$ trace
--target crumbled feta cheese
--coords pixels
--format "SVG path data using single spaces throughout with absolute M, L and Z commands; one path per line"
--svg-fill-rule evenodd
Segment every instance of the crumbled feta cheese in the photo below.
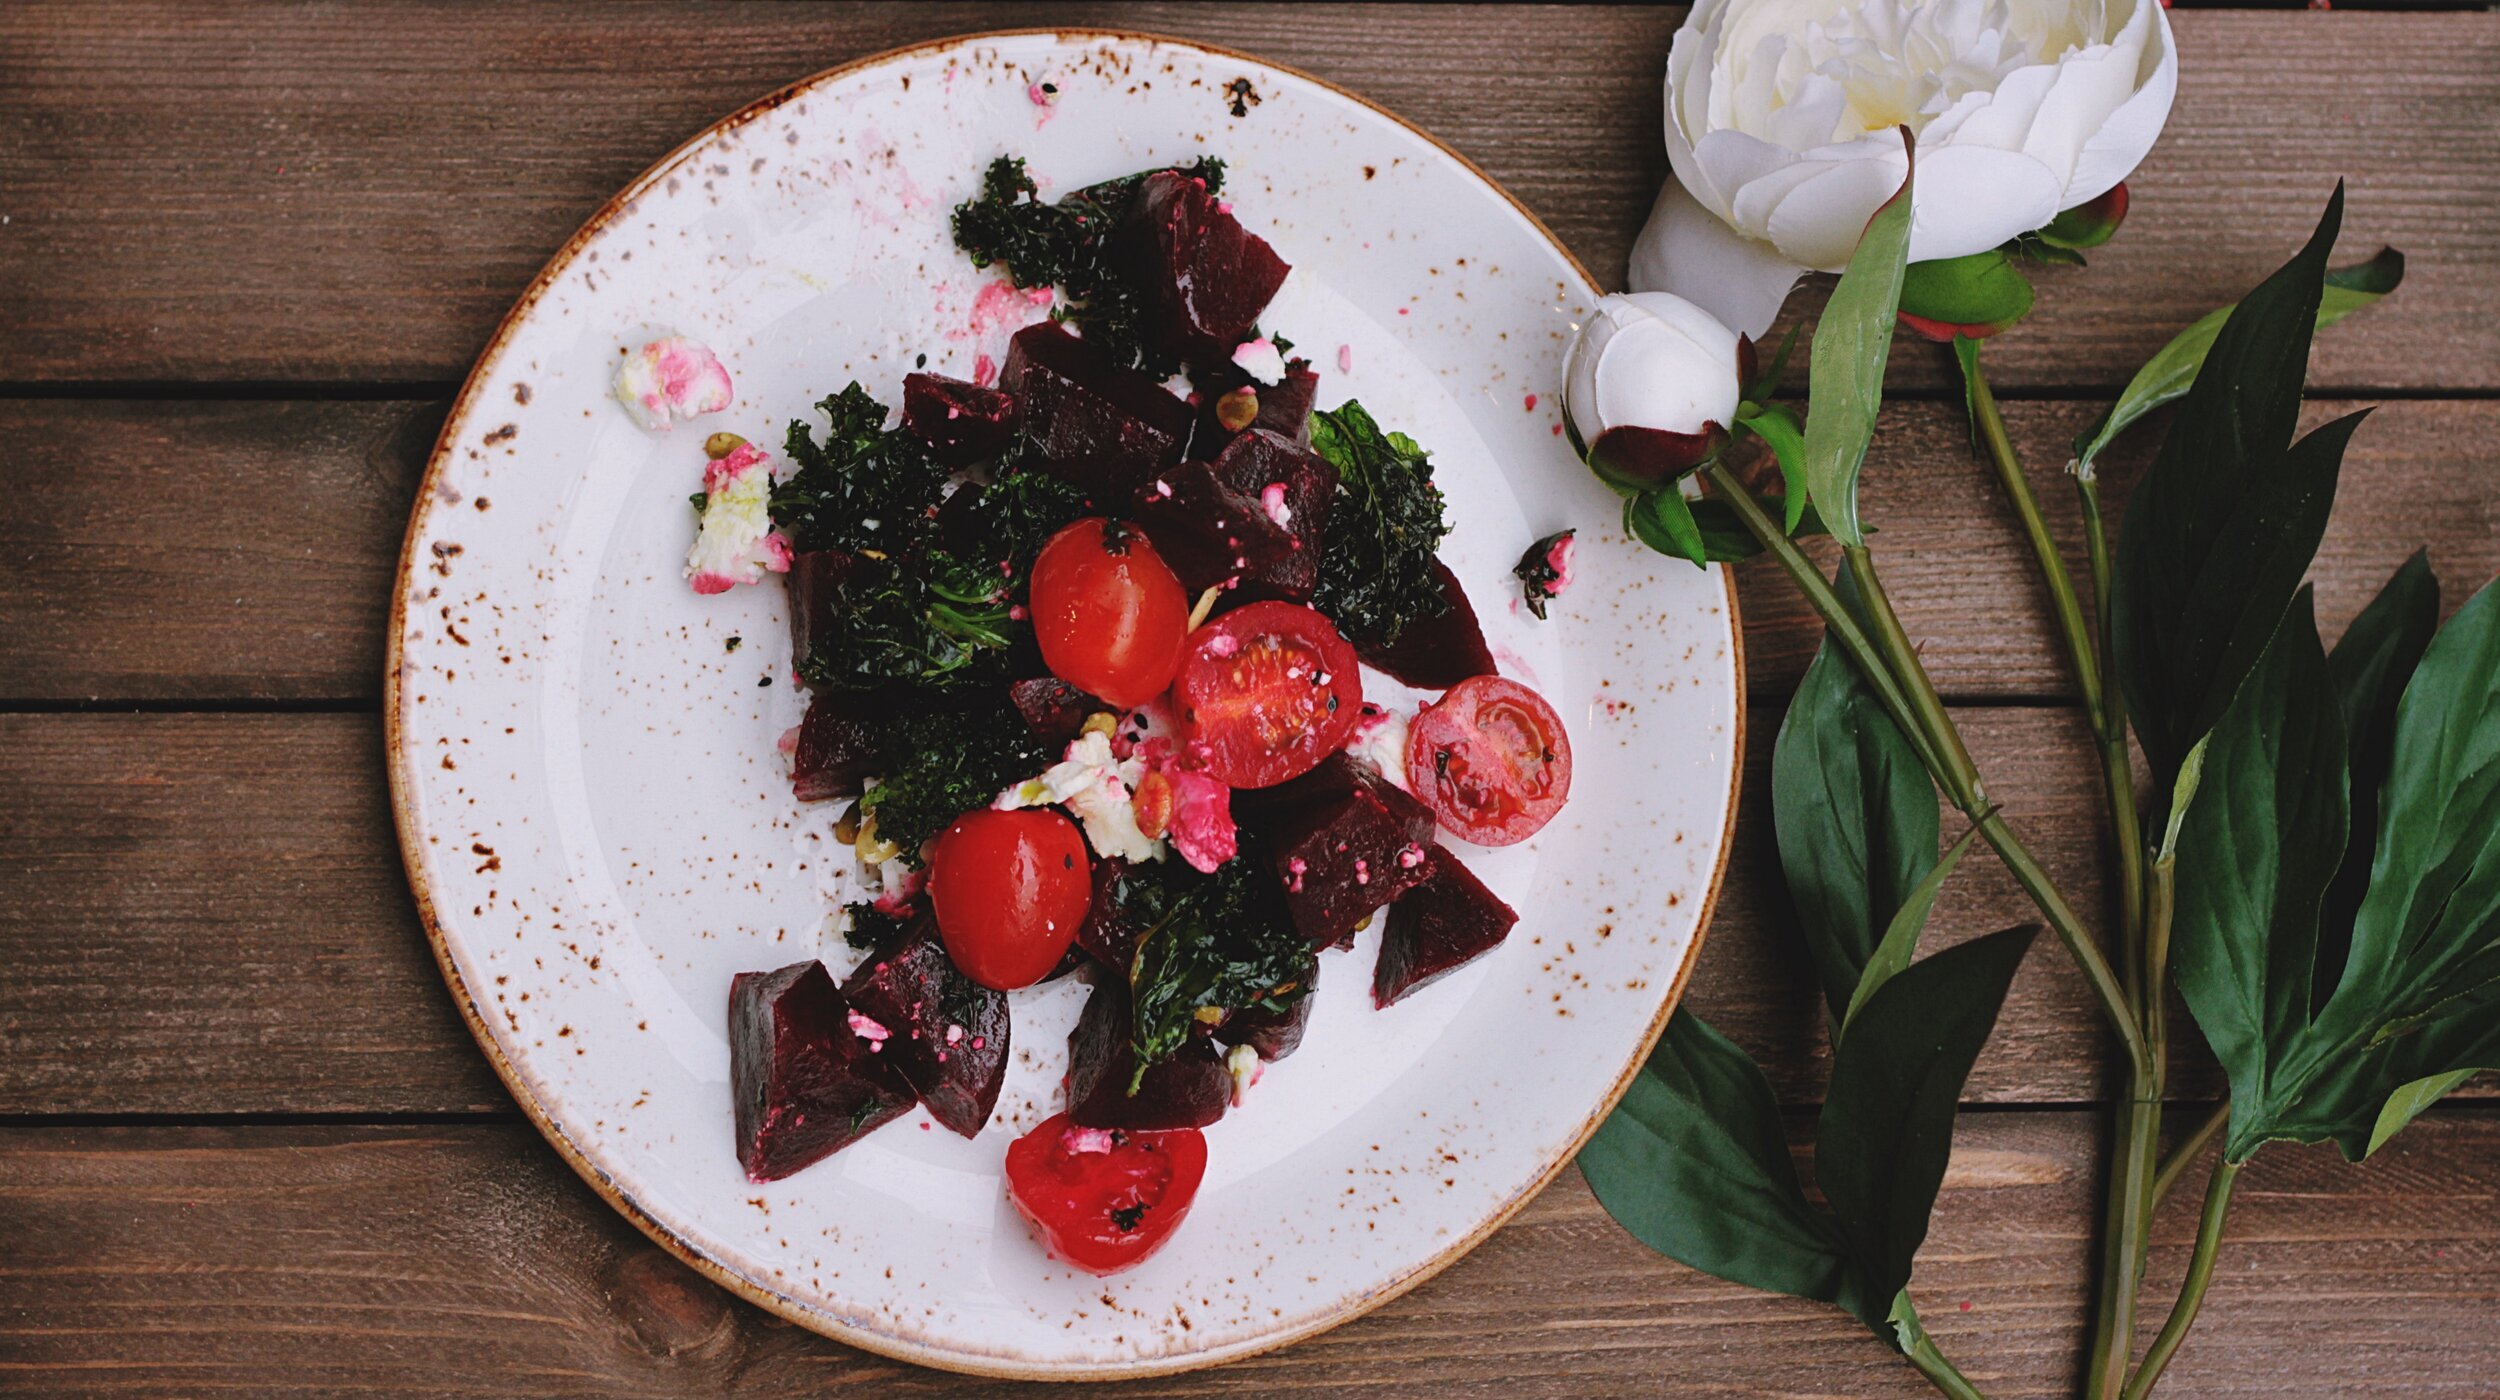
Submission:
M 1143 760 L 1133 757 L 1122 759 L 1115 754 L 1109 733 L 1091 729 L 1069 744 L 1063 760 L 1040 775 L 1001 794 L 991 805 L 1000 811 L 1057 803 L 1065 806 L 1080 822 L 1096 854 L 1136 861 L 1161 859 L 1166 852 L 1163 842 L 1147 837 L 1139 827 L 1133 803 L 1134 789 L 1148 769 Z
M 707 464 L 704 478 L 707 495 L 697 538 L 689 554 L 684 574 L 697 594 L 718 594 L 740 584 L 757 583 L 766 572 L 787 572 L 792 553 L 787 539 L 772 530 L 769 509 L 772 482 L 765 452 L 750 443 L 743 443 L 728 455 Z
M 728 370 L 707 346 L 680 335 L 654 340 L 626 354 L 616 373 L 611 391 L 635 422 L 646 430 L 665 431 L 673 420 L 720 412 L 731 406 L 734 396 Z
M 891 1032 L 882 1024 L 855 1008 L 847 1010 L 848 1025 L 855 1035 L 870 1043 L 872 1051 L 881 1051 L 883 1043 L 890 1038 Z
M 1211 873 L 1237 854 L 1237 831 L 1229 806 L 1230 789 L 1205 773 L 1174 767 L 1161 772 L 1174 793 L 1168 833 L 1171 843 L 1187 863 L 1201 871 Z
M 1257 1082 L 1263 1071 L 1263 1064 L 1255 1048 L 1247 1044 L 1233 1046 L 1225 1058 L 1225 1066 L 1232 1079 L 1231 1103 L 1237 1108 L 1243 1103 L 1247 1090 Z
M 1393 786 L 1407 790 L 1406 759 L 1409 734 L 1409 717 L 1394 711 L 1382 710 L 1375 714 L 1367 713 L 1358 720 L 1346 746 L 1347 753 L 1374 765 Z
M 1257 382 L 1268 385 L 1280 384 L 1286 376 L 1287 368 L 1282 353 L 1270 338 L 1262 337 L 1237 345 L 1231 357 L 1235 365 Z
M 1267 484 L 1262 490 L 1261 501 L 1265 513 L 1280 528 L 1290 530 L 1293 517 L 1292 511 L 1286 500 L 1286 486 L 1281 482 Z

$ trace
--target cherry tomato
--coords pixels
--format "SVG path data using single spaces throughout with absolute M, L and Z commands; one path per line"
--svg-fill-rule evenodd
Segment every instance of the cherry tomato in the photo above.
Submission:
M 1539 694 L 1522 684 L 1496 675 L 1465 679 L 1419 713 L 1410 729 L 1406 759 L 1409 786 L 1433 811 L 1440 824 L 1468 841 L 1495 846 L 1518 843 L 1542 828 L 1565 803 L 1573 764 L 1568 738 L 1558 714 Z
M 1325 616 L 1309 608 L 1276 600 L 1248 604 L 1207 624 L 1188 636 L 1174 689 L 1181 728 L 1212 777 L 1234 788 L 1272 787 L 1309 770 L 1346 743 L 1362 706 L 1361 677 L 1354 651 Z
M 1133 708 L 1162 693 L 1172 681 L 1188 625 L 1189 601 L 1176 577 L 1137 526 L 1088 517 L 1068 525 L 1050 539 L 1038 555 L 1030 578 L 1030 609 L 1041 653 L 1051 672 L 1081 690 L 1123 708 Z
M 1081 833 L 1065 815 L 1051 809 L 982 810 L 964 814 L 941 836 L 931 860 L 929 888 L 942 939 L 954 964 L 975 981 L 997 990 L 1011 990 L 1038 982 L 1060 963 L 1088 912 L 1092 897 L 1090 863 Z
M 1077 1128 L 1063 1112 L 1049 1118 L 1010 1145 L 1006 1155 L 1007 1190 L 1016 1208 L 1034 1227 L 1053 1256 L 1090 1273 L 1104 1276 L 1126 1269 L 1154 1253 L 1186 1217 L 1204 1173 L 1208 1150 L 1199 1129 L 1140 1131 Z

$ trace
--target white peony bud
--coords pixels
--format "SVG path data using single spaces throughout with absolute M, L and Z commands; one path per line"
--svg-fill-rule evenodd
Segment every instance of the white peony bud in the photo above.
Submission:
M 1567 354 L 1563 372 L 1565 420 L 1591 466 L 1611 483 L 1628 490 L 1658 489 L 1704 462 L 1724 446 L 1741 397 L 1745 349 L 1737 335 L 1700 307 L 1672 293 L 1649 292 L 1606 296 L 1596 305 Z

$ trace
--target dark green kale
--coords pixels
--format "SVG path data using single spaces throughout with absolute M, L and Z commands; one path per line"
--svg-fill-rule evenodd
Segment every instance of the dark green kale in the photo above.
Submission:
M 1181 167 L 1157 167 L 1083 188 L 1055 203 L 1042 202 L 1022 158 L 1000 157 L 986 170 L 980 195 L 957 206 L 952 217 L 956 242 L 978 268 L 1001 264 L 1018 287 L 1057 286 L 1060 304 L 1055 314 L 1080 326 L 1087 340 L 1105 347 L 1116 362 L 1141 368 L 1161 379 L 1179 370 L 1178 358 L 1152 347 L 1141 328 L 1146 310 L 1143 289 L 1122 274 L 1122 261 L 1112 238 L 1145 176 L 1165 168 L 1205 182 L 1211 193 L 1222 189 L 1224 163 L 1208 156 Z
M 1448 608 L 1434 573 L 1438 544 L 1447 533 L 1442 492 L 1433 484 L 1428 453 L 1405 434 L 1383 431 L 1359 402 L 1350 401 L 1333 411 L 1315 412 L 1310 419 L 1311 447 L 1337 468 L 1340 489 L 1328 517 L 1313 603 L 1359 648 L 1393 645 L 1409 623 L 1440 616 Z
M 855 902 L 843 906 L 849 922 L 844 934 L 845 941 L 855 948 L 870 951 L 898 946 L 905 935 L 907 924 L 903 917 L 886 911 L 869 902 Z
M 904 558 L 859 556 L 811 635 L 807 655 L 796 664 L 802 679 L 814 686 L 847 690 L 873 690 L 901 684 L 943 687 L 1006 680 L 1010 649 L 1030 632 L 1029 625 L 1013 619 L 1010 593 L 1000 572 L 934 548 Z
M 907 862 L 917 865 L 920 848 L 965 812 L 988 805 L 1003 789 L 1040 774 L 1054 756 L 1052 748 L 1036 738 L 1002 698 L 971 706 L 925 709 L 899 717 L 893 724 L 891 757 L 885 773 L 861 797 L 862 809 L 874 818 L 875 837 L 899 845 Z
M 817 405 L 829 424 L 819 441 L 804 420 L 791 422 L 784 447 L 794 470 L 774 488 L 770 511 L 776 528 L 801 552 L 831 549 L 899 555 L 918 547 L 932 532 L 930 514 L 941 498 L 948 473 L 908 431 L 885 428 L 887 409 L 855 383 Z
M 1205 875 L 1174 859 L 1131 866 L 1111 894 L 1142 932 L 1132 964 L 1133 1046 L 1139 1072 L 1181 1049 L 1196 1025 L 1251 1008 L 1284 1011 L 1308 991 L 1317 960 L 1283 909 L 1275 879 L 1264 861 L 1246 853 Z
M 1087 513 L 1086 497 L 1078 487 L 1049 472 L 1027 468 L 1013 470 L 987 485 L 968 484 L 962 489 L 977 492 L 964 518 L 971 542 L 964 546 L 965 552 L 988 563 L 1005 564 L 1015 580 L 1025 580 L 1035 557 L 1053 534 Z

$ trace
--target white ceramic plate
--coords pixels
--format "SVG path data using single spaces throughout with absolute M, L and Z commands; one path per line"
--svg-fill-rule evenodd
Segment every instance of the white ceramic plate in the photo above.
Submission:
M 560 251 L 497 333 L 444 428 L 411 524 L 395 608 L 388 699 L 394 799 L 411 878 L 452 989 L 518 1101 L 590 1184 L 657 1240 L 760 1305 L 852 1344 L 920 1363 L 1033 1378 L 1132 1375 L 1207 1365 L 1305 1336 L 1393 1297 L 1464 1253 L 1551 1178 L 1610 1106 L 1676 998 L 1722 868 L 1744 715 L 1734 608 L 1725 577 L 1648 554 L 1622 536 L 1615 499 L 1577 464 L 1557 431 L 1560 352 L 1595 290 L 1535 220 L 1452 151 L 1347 93 L 1245 57 L 1140 35 L 1027 33 L 975 37 L 879 57 L 797 85 L 710 128 L 623 192 Z M 750 1185 L 733 1158 L 724 1003 L 732 974 L 822 955 L 840 971 L 850 959 L 826 919 L 851 877 L 827 835 L 830 814 L 793 803 L 774 740 L 799 715 L 778 585 L 697 599 L 681 579 L 706 432 L 727 428 L 775 444 L 785 423 L 854 377 L 891 403 L 916 355 L 961 376 L 1015 328 L 978 314 L 979 275 L 952 248 L 945 215 L 997 153 L 1021 152 L 1056 189 L 1210 152 L 1229 158 L 1237 211 L 1297 268 L 1265 323 L 1295 338 L 1323 369 L 1322 404 L 1354 397 L 1433 448 L 1455 527 L 1443 553 L 1467 584 L 1506 672 L 1539 686 L 1568 721 L 1576 787 L 1564 814 L 1532 843 L 1468 859 L 1525 917 L 1498 952 L 1382 1013 L 1367 998 L 1374 935 L 1325 961 L 1307 1042 L 1210 1133 L 1211 1166 L 1193 1215 L 1173 1244 L 1134 1272 L 1101 1281 L 1050 1262 L 1002 1198 L 1005 1144 L 1055 1108 L 1079 986 L 1018 994 L 1015 1062 L 995 1120 L 968 1142 L 915 1114 L 782 1183 Z M 637 430 L 606 393 L 621 348 L 665 329 L 708 341 L 734 371 L 735 407 L 665 434 Z M 1530 540 L 1566 524 L 1581 527 L 1580 580 L 1545 624 L 1524 615 L 1508 570 Z

